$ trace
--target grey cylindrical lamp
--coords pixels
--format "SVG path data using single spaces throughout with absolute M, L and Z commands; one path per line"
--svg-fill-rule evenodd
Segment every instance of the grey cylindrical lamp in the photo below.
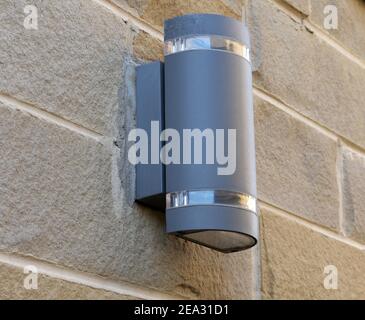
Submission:
M 218 174 L 218 168 L 222 167 L 216 158 L 209 164 L 166 164 L 166 228 L 167 232 L 222 252 L 232 252 L 250 248 L 256 244 L 258 236 L 258 220 L 256 204 L 256 178 L 251 64 L 249 54 L 249 34 L 246 26 L 238 21 L 223 16 L 207 14 L 198 14 L 177 17 L 165 22 L 165 61 L 164 65 L 165 101 L 165 128 L 174 128 L 183 136 L 183 129 L 198 129 L 202 132 L 206 129 L 224 129 L 226 136 L 224 149 L 227 153 L 229 144 L 227 134 L 228 129 L 235 129 L 236 148 L 235 157 L 235 171 L 231 174 Z M 191 145 L 191 156 L 194 157 L 195 146 Z

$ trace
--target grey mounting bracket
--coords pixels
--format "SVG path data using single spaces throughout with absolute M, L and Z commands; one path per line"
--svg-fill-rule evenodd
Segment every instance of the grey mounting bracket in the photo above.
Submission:
M 159 151 L 163 145 L 160 141 L 158 146 L 153 145 L 152 139 L 159 138 L 153 136 L 151 130 L 151 122 L 156 121 L 160 124 L 159 133 L 164 129 L 164 81 L 163 70 L 164 66 L 162 62 L 155 62 L 143 65 L 137 67 L 137 74 L 136 87 L 137 95 L 136 100 L 137 108 L 136 112 L 137 120 L 137 128 L 144 129 L 148 134 L 149 144 L 150 148 L 157 147 Z M 165 211 L 166 203 L 165 196 L 166 192 L 165 185 L 165 166 L 160 161 L 156 164 L 136 164 L 136 200 L 141 203 L 158 210 Z

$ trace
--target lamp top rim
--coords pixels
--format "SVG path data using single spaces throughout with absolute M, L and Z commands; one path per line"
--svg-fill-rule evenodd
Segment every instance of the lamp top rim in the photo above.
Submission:
M 240 21 L 226 16 L 215 14 L 188 14 L 186 15 L 177 16 L 171 19 L 166 20 L 164 24 L 164 40 L 166 41 L 178 38 L 199 35 L 212 35 L 225 37 L 239 42 L 249 47 L 250 45 L 249 32 L 247 26 Z

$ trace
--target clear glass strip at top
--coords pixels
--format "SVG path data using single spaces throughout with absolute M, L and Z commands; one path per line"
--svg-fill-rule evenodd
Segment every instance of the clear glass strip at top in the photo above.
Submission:
M 188 206 L 205 205 L 215 205 L 228 206 L 235 207 L 251 211 L 252 212 L 257 213 L 256 198 L 252 196 L 247 194 L 229 191 L 221 190 L 185 190 L 185 191 L 166 193 L 166 204 L 167 208 L 176 208 Z
M 199 35 L 195 36 L 181 37 L 165 41 L 164 52 L 165 55 L 168 55 L 184 51 L 197 50 L 213 50 L 224 51 L 232 53 L 241 56 L 248 61 L 250 61 L 250 52 L 248 47 L 242 44 L 237 41 L 220 36 L 214 35 Z

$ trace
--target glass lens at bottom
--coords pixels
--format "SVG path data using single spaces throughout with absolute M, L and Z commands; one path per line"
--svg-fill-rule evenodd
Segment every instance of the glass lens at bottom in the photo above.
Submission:
M 176 234 L 179 236 L 187 240 L 192 241 L 197 243 L 214 249 L 225 253 L 238 251 L 249 248 L 255 245 L 256 241 L 253 237 L 245 234 L 225 231 L 213 230 L 206 230 L 204 231 L 200 231 L 189 233 L 182 233 Z

